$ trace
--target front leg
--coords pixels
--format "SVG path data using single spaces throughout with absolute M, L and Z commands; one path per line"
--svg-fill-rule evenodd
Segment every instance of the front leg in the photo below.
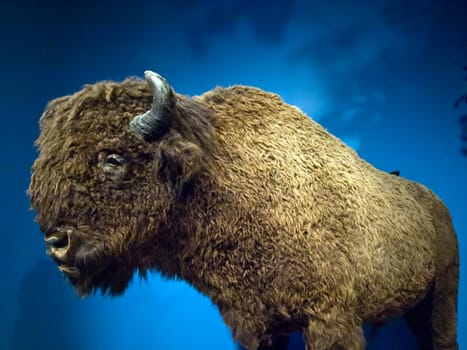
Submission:
M 331 317 L 325 321 L 322 319 L 318 319 L 315 317 L 310 318 L 308 326 L 305 328 L 303 333 L 306 346 L 306 350 L 363 350 L 365 346 L 365 341 L 361 325 L 353 320 L 351 316 L 347 318 Z
M 257 350 L 287 350 L 288 345 L 290 336 L 286 335 L 279 335 L 277 336 L 273 336 L 272 339 L 272 344 L 270 345 L 264 344 L 266 345 L 260 345 Z
M 257 313 L 252 314 L 251 312 L 239 310 L 239 309 L 230 308 L 228 309 L 222 309 L 221 314 L 225 322 L 231 329 L 234 339 L 240 344 L 239 349 L 244 350 L 286 350 L 289 342 L 289 335 L 273 333 L 268 329 L 268 320 L 261 317 L 261 314 Z
M 280 335 L 278 336 L 273 336 L 271 340 L 268 344 L 260 344 L 259 347 L 255 350 L 287 350 L 288 345 L 290 336 L 286 335 Z M 239 346 L 239 350 L 250 350 L 240 345 Z

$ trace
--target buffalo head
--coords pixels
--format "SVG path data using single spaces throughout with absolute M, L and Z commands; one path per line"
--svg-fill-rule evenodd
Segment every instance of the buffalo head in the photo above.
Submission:
M 104 82 L 86 86 L 79 93 L 54 100 L 49 104 L 40 121 L 41 132 L 36 144 L 40 153 L 33 166 L 29 193 L 32 205 L 45 236 L 46 251 L 72 283 L 78 293 L 83 296 L 96 289 L 114 294 L 123 292 L 136 269 L 143 274 L 155 265 L 153 253 L 155 246 L 163 244 L 164 231 L 168 236 L 168 215 L 186 184 L 190 183 L 203 168 L 204 146 L 209 129 L 207 119 L 205 126 L 201 125 L 199 115 L 209 115 L 207 109 L 184 97 L 176 95 L 164 79 L 155 73 L 148 71 L 144 74 L 148 83 L 138 79 L 128 79 L 121 83 Z M 198 109 L 199 134 L 190 127 L 190 111 Z

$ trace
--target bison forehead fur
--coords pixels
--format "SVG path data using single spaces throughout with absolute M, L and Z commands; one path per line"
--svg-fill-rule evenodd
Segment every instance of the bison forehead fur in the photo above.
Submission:
M 41 119 L 41 133 L 37 143 L 39 155 L 34 164 L 29 194 L 45 237 L 49 253 L 80 294 L 85 295 L 96 288 L 115 295 L 124 291 L 134 272 L 154 269 L 167 276 L 184 279 L 209 296 L 218 307 L 237 340 L 249 348 L 285 348 L 287 332 L 302 330 L 309 349 L 360 349 L 365 346 L 360 325 L 366 321 L 380 322 L 405 312 L 421 345 L 430 344 L 438 349 L 456 348 L 456 309 L 459 260 L 456 239 L 449 214 L 439 199 L 422 185 L 378 170 L 361 159 L 356 153 L 295 107 L 286 104 L 276 95 L 251 87 L 218 88 L 193 99 L 174 93 L 164 111 L 168 117 L 154 139 L 142 137 L 129 125 L 133 118 L 151 108 L 152 93 L 143 80 L 128 79 L 121 83 L 105 82 L 87 86 L 78 93 L 51 101 Z

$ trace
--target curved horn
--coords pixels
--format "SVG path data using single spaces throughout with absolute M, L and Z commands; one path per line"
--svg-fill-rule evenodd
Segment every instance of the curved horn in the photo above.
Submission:
M 136 133 L 144 137 L 145 141 L 154 141 L 163 135 L 167 130 L 171 121 L 171 113 L 175 103 L 174 93 L 165 79 L 158 74 L 151 71 L 145 71 L 145 77 L 151 89 L 153 96 L 153 103 L 150 110 L 143 114 L 135 116 L 130 123 L 130 128 Z

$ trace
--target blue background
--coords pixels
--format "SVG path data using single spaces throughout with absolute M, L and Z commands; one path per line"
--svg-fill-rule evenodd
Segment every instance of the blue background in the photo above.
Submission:
M 16 1 L 0 0 L 0 93 L 2 132 L 0 139 L 2 196 L 0 212 L 2 216 L 0 254 L 0 349 L 113 349 L 237 349 L 217 311 L 207 299 L 183 283 L 163 280 L 156 273 L 145 283 L 135 279 L 125 296 L 113 299 L 94 296 L 82 301 L 76 297 L 51 261 L 45 257 L 43 243 L 25 192 L 29 182 L 31 164 L 36 156 L 33 142 L 38 135 L 38 119 L 49 99 L 78 91 L 83 84 L 104 80 L 121 80 L 130 75 L 142 76 L 144 70 L 151 69 L 161 73 L 178 92 L 191 95 L 199 94 L 214 87 L 236 84 L 254 85 L 280 94 L 286 101 L 299 107 L 357 150 L 361 156 L 379 168 L 389 171 L 399 169 L 404 177 L 421 182 L 436 192 L 450 208 L 459 237 L 462 258 L 467 253 L 467 186 L 467 158 L 462 155 L 460 115 L 467 113 L 467 103 L 454 110 L 453 101 L 467 90 L 463 67 L 467 62 L 467 2 L 458 0 L 442 1 L 328 1 L 315 3 L 300 0 L 266 1 L 229 0 L 211 1 L 174 0 L 146 2 L 136 1 Z M 401 320 L 396 319 L 381 330 L 378 336 L 368 338 L 368 349 L 417 349 L 414 340 Z M 462 264 L 458 324 L 460 348 L 467 348 L 467 290 L 466 267 Z M 304 347 L 299 336 L 294 336 L 290 348 L 297 349 Z

